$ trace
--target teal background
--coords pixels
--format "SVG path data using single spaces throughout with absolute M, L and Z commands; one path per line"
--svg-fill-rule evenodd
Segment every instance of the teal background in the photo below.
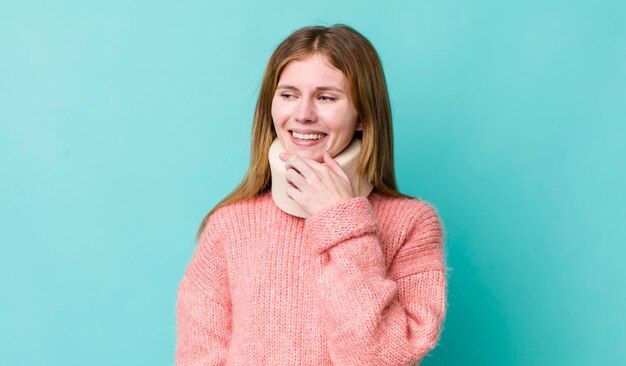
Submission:
M 448 314 L 439 346 L 425 360 L 422 365 L 626 365 L 626 295 L 624 262 L 626 258 L 626 2 L 622 1 L 434 1 L 289 2 L 255 1 L 234 3 L 198 1 L 2 1 L 0 7 L 0 349 L 3 365 L 173 365 L 175 342 L 175 307 L 177 286 L 195 247 L 193 238 L 202 216 L 238 182 L 247 168 L 252 114 L 264 67 L 273 49 L 292 31 L 304 25 L 346 23 L 368 36 L 379 52 L 386 72 L 394 115 L 398 181 L 402 191 L 429 201 L 438 209 L 446 228 L 447 261 L 450 268 Z

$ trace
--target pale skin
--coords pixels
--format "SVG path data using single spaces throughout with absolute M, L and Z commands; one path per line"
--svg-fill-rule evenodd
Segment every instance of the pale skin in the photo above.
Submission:
M 287 194 L 312 216 L 324 209 L 355 197 L 349 178 L 333 158 L 351 142 L 355 132 L 362 129 L 362 124 L 357 121 L 357 112 L 350 97 L 347 77 L 337 69 L 322 55 L 314 54 L 303 59 L 290 61 L 282 71 L 272 103 L 272 117 L 277 136 L 287 151 L 279 156 L 285 162 L 287 186 Z M 297 139 L 291 132 L 296 132 L 321 136 L 313 141 Z
M 332 205 L 340 203 L 355 197 L 349 178 L 328 152 L 324 152 L 323 157 L 325 165 L 308 158 L 302 158 L 295 154 L 283 153 L 280 156 L 281 160 L 285 161 L 285 166 L 287 170 L 286 178 L 288 183 L 287 188 L 287 195 L 294 200 L 307 212 L 313 216 L 318 212 Z

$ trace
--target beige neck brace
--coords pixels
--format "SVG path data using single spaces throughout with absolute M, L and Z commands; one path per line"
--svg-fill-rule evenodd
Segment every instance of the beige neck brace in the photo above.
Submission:
M 286 192 L 287 186 L 285 164 L 279 157 L 280 152 L 286 152 L 277 137 L 273 142 L 269 150 L 269 160 L 271 171 L 271 183 L 272 197 L 275 203 L 280 209 L 289 214 L 303 218 L 307 218 L 311 216 L 296 202 L 289 197 Z M 372 184 L 356 172 L 361 146 L 361 140 L 355 137 L 348 146 L 334 158 L 350 179 L 353 190 L 357 196 L 367 197 L 373 189 Z

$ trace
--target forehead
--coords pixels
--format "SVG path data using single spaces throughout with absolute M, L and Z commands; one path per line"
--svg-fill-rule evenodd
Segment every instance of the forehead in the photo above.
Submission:
M 283 69 L 279 79 L 279 83 L 288 83 L 294 85 L 300 84 L 304 86 L 308 85 L 327 84 L 331 84 L 338 87 L 345 88 L 348 83 L 347 77 L 340 70 L 333 66 L 328 58 L 318 53 L 303 58 L 290 61 Z

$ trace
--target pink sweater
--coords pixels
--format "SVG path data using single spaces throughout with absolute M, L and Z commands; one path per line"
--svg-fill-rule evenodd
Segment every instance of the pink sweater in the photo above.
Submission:
M 367 197 L 358 197 L 329 207 L 308 219 L 288 215 L 276 206 L 269 192 L 251 200 L 219 208 L 210 218 L 178 289 L 176 362 L 178 366 L 191 365 L 415 365 L 438 343 L 446 310 L 446 271 L 441 220 L 433 207 L 425 201 L 385 196 L 375 190 Z

